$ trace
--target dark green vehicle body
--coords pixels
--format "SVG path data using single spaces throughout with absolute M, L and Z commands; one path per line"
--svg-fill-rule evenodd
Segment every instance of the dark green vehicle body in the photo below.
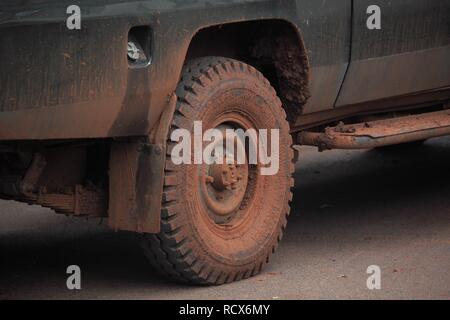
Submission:
M 0 152 L 11 152 L 11 146 L 31 154 L 48 142 L 63 141 L 109 140 L 117 141 L 124 138 L 144 137 L 146 148 L 113 144 L 111 160 L 132 149 L 135 153 L 129 165 L 134 176 L 126 187 L 120 179 L 122 168 L 109 167 L 109 209 L 110 225 L 115 229 L 158 233 L 166 135 L 174 105 L 174 93 L 180 78 L 183 66 L 189 59 L 207 56 L 221 56 L 240 60 L 257 68 L 268 78 L 282 100 L 293 133 L 352 116 L 448 102 L 450 95 L 450 2 L 446 0 L 169 0 L 0 0 L 0 143 Z M 15 179 L 11 184 L 11 173 L 5 169 L 5 177 L 0 176 L 0 196 L 17 199 L 24 196 L 16 187 L 22 183 Z M 132 64 L 127 56 L 127 45 L 131 35 L 140 41 L 146 53 L 146 63 Z M 366 8 L 374 4 L 381 8 L 381 30 L 369 30 L 366 25 L 369 15 Z M 75 4 L 81 9 L 81 30 L 70 30 L 65 23 L 70 16 L 66 8 Z M 134 204 L 124 208 L 116 194 L 133 195 Z M 82 183 L 72 177 L 60 183 L 64 186 L 69 182 Z
M 308 102 L 298 101 L 299 116 L 317 114 L 318 117 L 298 119 L 291 124 L 293 129 L 302 127 L 346 114 L 345 106 L 363 104 L 360 108 L 349 108 L 348 113 L 363 110 L 370 102 L 431 92 L 434 94 L 420 101 L 436 99 L 436 89 L 447 89 L 450 84 L 450 3 L 445 0 L 427 0 L 376 1 L 382 12 L 382 30 L 370 30 L 366 28 L 367 8 L 374 1 L 356 0 L 167 0 L 163 1 L 93 0 L 36 0 L 22 1 L 2 0 L 0 6 L 0 140 L 36 140 L 117 137 L 146 135 L 154 127 L 176 86 L 191 43 L 197 34 L 210 27 L 242 23 L 242 28 L 262 21 L 289 28 L 298 35 L 297 47 L 305 51 L 308 65 L 306 75 L 310 98 Z M 131 68 L 125 55 L 129 30 L 137 26 L 149 26 L 151 40 L 150 64 Z M 82 30 L 66 29 L 67 7 L 74 3 L 81 8 Z M 221 54 L 220 50 L 214 49 L 215 41 L 212 46 L 204 45 L 213 54 Z M 334 113 L 325 113 L 334 109 Z

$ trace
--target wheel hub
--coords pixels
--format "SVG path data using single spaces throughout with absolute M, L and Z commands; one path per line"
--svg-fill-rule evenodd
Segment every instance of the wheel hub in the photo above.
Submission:
M 204 183 L 202 188 L 205 201 L 208 208 L 210 216 L 215 223 L 222 224 L 229 222 L 238 212 L 241 207 L 246 194 L 249 177 L 249 168 L 247 164 L 237 164 L 233 154 L 224 147 L 223 157 L 222 161 L 215 161 L 215 163 L 206 167 L 204 174 Z M 217 142 L 221 144 L 222 142 Z
M 209 208 L 212 212 L 214 221 L 217 223 L 223 223 L 229 221 L 240 207 L 245 195 L 248 181 L 248 168 L 246 164 L 240 165 L 229 163 L 225 163 L 223 164 L 215 164 L 210 166 L 205 180 L 206 186 L 206 201 Z
M 212 179 L 212 184 L 214 188 L 218 191 L 223 191 L 227 189 L 232 190 L 236 190 L 238 182 L 242 180 L 242 176 L 237 166 L 233 164 L 229 164 L 223 163 L 225 164 L 216 164 L 211 166 L 209 172 Z

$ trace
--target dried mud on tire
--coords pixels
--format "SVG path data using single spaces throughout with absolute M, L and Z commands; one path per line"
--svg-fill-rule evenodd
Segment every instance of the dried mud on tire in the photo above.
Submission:
M 199 165 L 174 165 L 169 154 L 174 144 L 168 139 L 168 153 L 166 162 L 161 229 L 161 233 L 154 235 L 148 234 L 143 236 L 142 245 L 145 253 L 153 267 L 165 275 L 179 282 L 207 285 L 217 285 L 247 278 L 259 273 L 275 251 L 286 227 L 292 196 L 293 179 L 292 174 L 294 169 L 293 160 L 292 140 L 284 111 L 275 91 L 265 77 L 254 68 L 241 62 L 230 59 L 217 57 L 207 57 L 191 61 L 185 67 L 177 91 L 178 100 L 171 130 L 182 128 L 192 131 L 194 121 L 203 121 L 205 129 L 213 127 L 222 121 L 233 119 L 244 127 L 252 127 L 256 129 L 280 129 L 280 169 L 277 175 L 267 177 L 252 173 L 254 169 L 250 168 L 249 179 L 245 199 L 238 212 L 234 213 L 232 222 L 225 225 L 214 223 L 210 217 L 212 212 L 205 203 L 201 190 L 203 168 Z

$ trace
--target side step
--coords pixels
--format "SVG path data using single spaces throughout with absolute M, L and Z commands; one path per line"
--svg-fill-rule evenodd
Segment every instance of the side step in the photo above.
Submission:
M 450 110 L 441 111 L 376 121 L 347 125 L 341 123 L 335 127 L 327 127 L 324 132 L 303 131 L 298 136 L 298 144 L 305 145 L 317 146 L 321 151 L 335 149 L 365 149 L 405 143 L 437 137 L 441 136 L 450 135 Z

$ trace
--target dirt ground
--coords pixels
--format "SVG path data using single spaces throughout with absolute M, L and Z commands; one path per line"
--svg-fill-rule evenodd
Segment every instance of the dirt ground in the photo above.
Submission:
M 111 232 L 97 220 L 86 221 L 57 215 L 46 209 L 5 201 L 0 202 L 0 299 L 277 299 L 419 299 L 450 299 L 450 136 L 429 141 L 421 146 L 399 147 L 385 150 L 316 152 L 314 148 L 301 148 L 301 157 L 297 167 L 293 209 L 286 235 L 271 263 L 261 275 L 251 279 L 219 287 L 190 287 L 172 283 L 149 269 L 133 234 Z M 79 265 L 82 271 L 82 290 L 70 292 L 66 287 L 66 268 L 70 265 Z M 371 264 L 381 267 L 381 290 L 368 291 L 366 270 Z

